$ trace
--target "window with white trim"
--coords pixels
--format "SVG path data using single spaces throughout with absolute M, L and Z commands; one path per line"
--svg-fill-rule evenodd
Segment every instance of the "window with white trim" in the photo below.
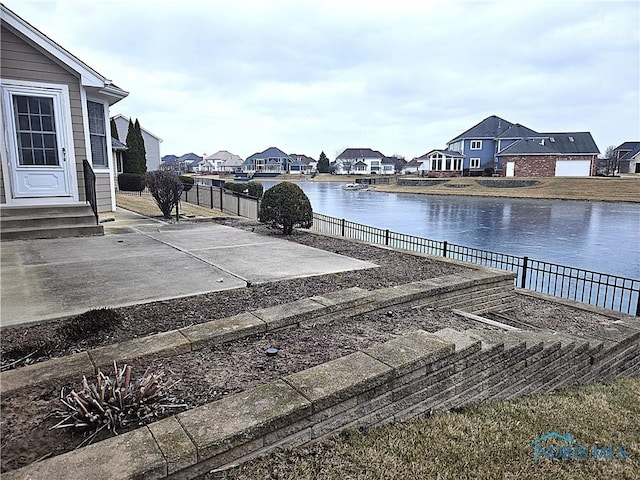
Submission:
M 88 119 L 89 124 L 90 142 L 93 167 L 101 167 L 108 168 L 108 163 L 107 142 L 106 131 L 105 110 L 103 104 L 91 101 L 87 101 Z
M 480 168 L 480 158 L 471 158 L 470 161 L 470 168 Z
M 482 148 L 482 140 L 471 140 L 470 143 L 470 149 L 473 150 L 481 150 Z

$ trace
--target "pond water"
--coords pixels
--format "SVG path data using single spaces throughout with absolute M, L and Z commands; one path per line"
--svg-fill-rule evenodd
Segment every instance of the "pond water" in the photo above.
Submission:
M 640 278 L 640 204 L 554 200 L 519 199 L 461 196 L 418 195 L 345 190 L 341 182 L 298 182 L 309 198 L 315 212 L 367 225 L 436 240 L 498 252 L 530 257 L 534 259 L 632 278 Z M 276 182 L 262 182 L 265 190 Z

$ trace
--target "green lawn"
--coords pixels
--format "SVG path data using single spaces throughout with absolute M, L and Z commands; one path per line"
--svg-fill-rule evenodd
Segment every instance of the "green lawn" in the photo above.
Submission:
M 625 379 L 606 385 L 595 385 L 565 390 L 553 395 L 544 395 L 470 407 L 454 412 L 441 413 L 403 423 L 374 428 L 365 432 L 354 430 L 346 431 L 334 439 L 304 447 L 282 450 L 218 475 L 204 475 L 202 479 L 224 478 L 229 479 L 464 479 L 640 479 L 640 379 Z M 627 459 L 550 459 L 534 460 L 533 440 L 552 431 L 565 435 L 570 432 L 578 446 L 588 446 L 590 457 L 594 443 L 600 448 L 609 444 L 615 453 L 618 446 L 624 446 Z M 544 445 L 549 449 L 558 441 L 548 440 Z

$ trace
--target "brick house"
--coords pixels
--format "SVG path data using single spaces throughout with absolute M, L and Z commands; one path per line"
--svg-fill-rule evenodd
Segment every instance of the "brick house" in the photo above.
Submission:
M 433 150 L 422 156 L 414 159 L 419 165 L 409 165 L 406 170 L 434 177 L 471 176 L 497 174 L 507 176 L 584 176 L 595 175 L 599 151 L 590 133 L 584 132 L 540 133 L 518 123 L 512 123 L 499 117 L 492 115 L 450 140 L 444 150 Z
M 589 132 L 570 132 L 568 133 L 538 133 L 533 137 L 523 138 L 514 142 L 496 154 L 502 167 L 501 172 L 503 176 L 512 177 L 590 176 L 596 175 L 599 150 Z

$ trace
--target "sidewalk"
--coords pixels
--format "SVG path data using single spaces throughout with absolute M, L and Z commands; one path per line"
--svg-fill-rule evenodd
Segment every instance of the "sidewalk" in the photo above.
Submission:
M 105 236 L 58 239 L 4 242 L 0 245 L 1 253 L 0 271 L 1 297 L 0 325 L 4 327 L 75 315 L 92 308 L 116 307 L 244 287 L 251 283 L 261 283 L 375 267 L 374 264 L 290 242 L 281 238 L 261 235 L 213 223 L 198 223 L 168 224 L 119 209 L 115 214 L 115 221 L 105 223 Z

